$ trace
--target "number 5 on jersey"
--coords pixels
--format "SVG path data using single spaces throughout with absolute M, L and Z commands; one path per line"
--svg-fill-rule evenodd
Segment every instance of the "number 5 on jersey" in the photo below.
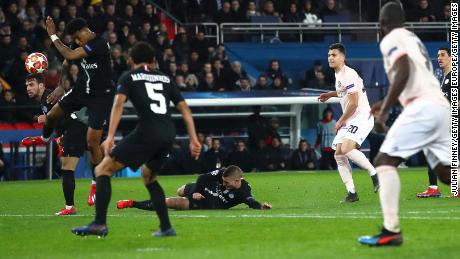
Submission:
M 160 93 L 154 91 L 162 91 L 163 89 L 163 84 L 161 83 L 152 83 L 146 82 L 145 84 L 148 96 L 151 100 L 155 101 L 157 101 L 151 104 L 150 103 L 150 107 L 153 112 L 157 114 L 166 114 L 167 112 L 166 102 L 165 97 Z

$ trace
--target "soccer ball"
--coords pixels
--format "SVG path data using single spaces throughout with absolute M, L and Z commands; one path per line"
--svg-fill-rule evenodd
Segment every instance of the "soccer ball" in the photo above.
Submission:
M 36 52 L 37 53 L 32 53 L 26 58 L 25 63 L 25 67 L 28 72 L 33 74 L 38 73 L 42 73 L 47 69 L 48 63 L 46 56 L 44 54 Z

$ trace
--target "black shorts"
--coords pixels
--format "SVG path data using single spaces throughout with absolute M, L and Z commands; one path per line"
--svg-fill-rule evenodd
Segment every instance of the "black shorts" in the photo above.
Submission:
M 144 164 L 151 170 L 157 173 L 165 166 L 168 155 L 173 143 L 173 139 L 165 139 L 160 136 L 153 136 L 147 131 L 137 128 L 117 143 L 112 151 L 111 156 L 112 158 L 126 166 L 135 169 Z
M 185 185 L 184 192 L 184 197 L 188 199 L 189 201 L 189 208 L 190 210 L 209 209 L 205 200 L 194 200 L 193 197 L 193 193 L 197 192 L 196 191 L 196 183 L 189 183 Z
M 105 96 L 92 96 L 76 91 L 69 90 L 71 91 L 67 92 L 59 102 L 59 106 L 67 113 L 78 111 L 83 107 L 87 107 L 88 111 L 88 126 L 93 129 L 97 130 L 101 130 L 104 126 L 108 125 L 108 121 L 110 117 L 110 114 L 114 98 L 114 93 L 109 93 Z
M 61 144 L 63 151 L 63 157 L 82 157 L 84 153 L 87 149 L 87 142 L 86 138 L 87 132 L 87 127 L 84 123 L 80 122 L 76 122 L 71 124 L 67 129 L 65 129 L 61 138 Z

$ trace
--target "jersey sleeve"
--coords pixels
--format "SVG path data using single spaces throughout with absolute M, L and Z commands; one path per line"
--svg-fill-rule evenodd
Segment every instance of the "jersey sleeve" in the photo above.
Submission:
M 130 91 L 131 77 L 128 75 L 130 74 L 125 74 L 121 76 L 117 84 L 117 94 L 123 94 L 127 96 L 129 96 Z
M 250 208 L 255 209 L 261 209 L 262 207 L 261 203 L 259 203 L 252 195 L 251 188 L 248 184 L 244 189 L 241 194 L 241 201 L 249 206 Z
M 204 191 L 204 189 L 207 183 L 218 181 L 221 179 L 222 179 L 223 171 L 224 170 L 216 170 L 211 172 L 200 175 L 197 179 L 196 184 L 196 192 L 201 193 L 205 192 Z
M 184 99 L 179 89 L 179 88 L 175 82 L 171 81 L 170 88 L 170 98 L 174 105 L 176 105 L 180 102 L 185 100 Z
M 345 86 L 346 94 L 351 94 L 359 91 L 359 81 L 361 80 L 358 74 L 353 70 L 351 70 L 347 76 L 346 80 L 345 81 Z
M 384 38 L 381 43 L 380 45 L 380 49 L 383 57 L 388 67 L 392 67 L 397 60 L 408 53 L 404 43 L 393 37 L 392 36 L 396 35 L 395 34 L 389 35 L 387 36 L 391 36 L 388 38 Z
M 102 55 L 110 50 L 109 49 L 108 45 L 105 41 L 101 39 L 96 39 L 98 40 L 93 40 L 84 45 L 83 48 L 89 57 L 101 55 Z

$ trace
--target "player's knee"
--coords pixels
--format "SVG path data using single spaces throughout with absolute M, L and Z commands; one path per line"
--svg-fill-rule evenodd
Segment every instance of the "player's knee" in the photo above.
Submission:
M 345 155 L 335 152 L 337 153 L 334 156 L 335 160 L 339 166 L 343 165 L 346 162 L 347 158 L 346 159 Z
M 112 176 L 113 174 L 116 170 L 115 168 L 115 164 L 109 161 L 105 160 L 104 161 L 97 165 L 95 169 L 95 173 L 96 177 L 103 175 L 105 175 Z

